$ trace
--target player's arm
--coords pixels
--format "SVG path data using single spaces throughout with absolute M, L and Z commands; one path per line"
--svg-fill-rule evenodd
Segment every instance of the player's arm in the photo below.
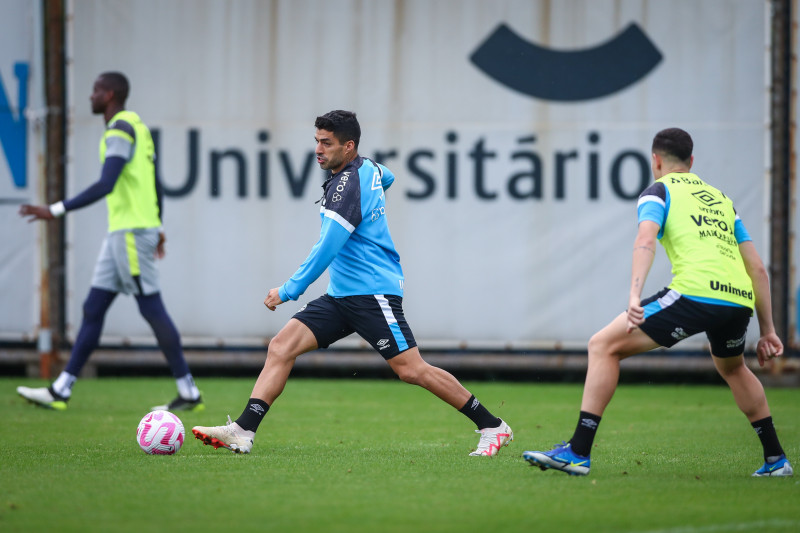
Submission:
M 103 198 L 113 190 L 125 164 L 131 159 L 135 138 L 135 134 L 132 126 L 124 121 L 117 121 L 112 128 L 105 133 L 106 153 L 104 162 L 99 180 L 81 192 L 73 198 L 55 203 L 49 206 L 34 206 L 25 204 L 20 207 L 20 216 L 30 216 L 30 221 L 41 219 L 49 220 L 63 215 L 68 211 L 82 208 Z
M 383 190 L 386 191 L 394 183 L 395 177 L 393 173 L 383 166 L 381 169 L 382 170 L 381 183 Z
M 314 246 L 308 256 L 291 278 L 280 287 L 271 289 L 264 303 L 270 310 L 275 310 L 276 306 L 289 300 L 297 300 L 314 281 L 325 271 L 344 245 L 351 234 L 349 230 L 327 215 L 323 220 L 320 238 Z
M 752 241 L 748 240 L 739 243 L 739 249 L 747 272 L 752 281 L 754 291 L 755 309 L 760 330 L 760 338 L 757 344 L 757 354 L 759 365 L 763 367 L 766 361 L 783 354 L 783 344 L 775 331 L 772 313 L 772 305 L 768 273 Z
M 166 240 L 163 225 L 163 196 L 164 196 L 162 183 L 158 173 L 156 170 L 155 179 L 155 184 L 159 217 L 162 226 L 159 229 L 159 238 L 155 253 L 156 258 L 162 259 L 165 255 L 165 244 Z
M 644 220 L 639 223 L 637 235 L 634 243 L 632 255 L 632 271 L 628 307 L 628 325 L 627 329 L 628 333 L 644 322 L 644 310 L 641 304 L 641 295 L 648 273 L 654 261 L 657 237 L 660 227 L 657 223 L 651 220 Z
M 632 253 L 632 273 L 628 307 L 627 311 L 628 317 L 627 329 L 628 333 L 644 322 L 644 310 L 641 304 L 641 296 L 645 281 L 653 262 L 655 255 L 656 240 L 660 237 L 659 231 L 665 225 L 668 209 L 669 193 L 663 183 L 656 182 L 642 192 L 637 205 L 638 229 Z
M 71 199 L 55 203 L 49 206 L 36 206 L 25 204 L 20 207 L 20 216 L 30 216 L 30 221 L 42 219 L 48 220 L 61 216 L 67 212 L 87 206 L 103 198 L 112 191 L 123 168 L 127 161 L 120 157 L 111 157 L 106 159 L 99 180 Z

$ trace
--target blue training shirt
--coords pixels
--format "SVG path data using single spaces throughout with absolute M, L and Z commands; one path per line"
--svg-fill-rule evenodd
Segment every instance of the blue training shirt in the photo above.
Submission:
M 394 175 L 385 167 L 369 159 L 358 156 L 337 174 L 330 174 L 323 185 L 324 192 L 320 207 L 321 223 L 320 237 L 308 256 L 292 277 L 279 288 L 279 295 L 282 301 L 297 300 L 306 290 L 325 270 L 329 270 L 330 281 L 327 291 L 331 297 L 382 294 L 403 296 L 403 275 L 399 255 L 395 249 L 389 230 L 386 215 L 385 190 L 394 182 Z

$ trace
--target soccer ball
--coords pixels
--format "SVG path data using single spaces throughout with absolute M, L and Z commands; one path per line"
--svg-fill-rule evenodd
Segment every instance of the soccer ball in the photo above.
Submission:
M 169 411 L 157 410 L 149 413 L 141 419 L 137 429 L 137 442 L 145 453 L 153 455 L 173 455 L 179 451 L 184 441 L 185 435 L 184 427 L 180 419 Z

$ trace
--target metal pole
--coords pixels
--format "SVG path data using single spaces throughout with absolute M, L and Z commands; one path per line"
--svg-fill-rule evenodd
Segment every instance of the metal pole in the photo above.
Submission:
M 66 93 L 65 88 L 65 13 L 63 0 L 44 0 L 43 7 L 44 33 L 44 77 L 46 89 L 45 98 L 48 111 L 46 123 L 45 202 L 49 204 L 63 199 L 65 192 L 66 131 L 65 126 Z M 38 347 L 40 358 L 40 376 L 49 380 L 58 362 L 58 351 L 65 337 L 64 298 L 64 251 L 65 235 L 63 217 L 44 225 L 45 239 L 41 277 L 41 321 Z
M 771 52 L 771 130 L 772 160 L 770 225 L 771 229 L 769 271 L 770 269 L 774 320 L 777 334 L 789 344 L 791 332 L 789 327 L 790 255 L 789 245 L 791 188 L 792 172 L 791 163 L 792 145 L 791 122 L 792 53 L 791 44 L 791 0 L 772 0 L 771 33 L 772 37 Z

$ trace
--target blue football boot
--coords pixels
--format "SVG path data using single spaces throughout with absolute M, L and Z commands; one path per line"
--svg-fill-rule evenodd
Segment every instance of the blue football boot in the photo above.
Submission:
M 549 468 L 562 471 L 572 475 L 588 475 L 590 470 L 590 457 L 577 455 L 573 452 L 569 443 L 563 442 L 549 451 L 544 452 L 538 451 L 527 451 L 523 452 L 523 458 L 531 464 L 545 470 Z
M 765 462 L 764 465 L 751 475 L 754 477 L 777 476 L 793 476 L 793 470 L 791 465 L 783 453 L 775 462 Z

